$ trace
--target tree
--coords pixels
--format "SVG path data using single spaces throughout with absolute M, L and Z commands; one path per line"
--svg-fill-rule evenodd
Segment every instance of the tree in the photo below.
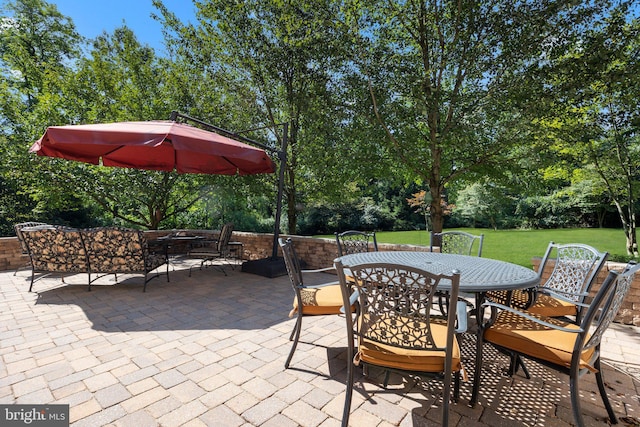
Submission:
M 640 188 L 640 61 L 640 22 L 631 9 L 633 2 L 620 2 L 610 13 L 600 16 L 567 51 L 555 57 L 540 70 L 540 81 L 544 83 L 540 105 L 544 110 L 539 116 L 542 129 L 550 135 L 548 148 L 556 156 L 571 162 L 580 175 L 591 179 L 598 178 L 616 209 L 625 233 L 628 254 L 638 255 L 636 231 L 637 223 L 635 214 Z
M 71 21 L 60 13 L 55 6 L 40 0 L 16 0 L 2 2 L 0 21 L 0 135 L 0 179 L 3 189 L 0 193 L 0 203 L 3 207 L 0 219 L 0 228 L 5 234 L 12 223 L 39 218 L 38 201 L 34 194 L 39 186 L 47 181 L 46 177 L 39 175 L 39 166 L 28 152 L 30 145 L 37 139 L 48 124 L 57 123 L 61 115 L 61 111 L 56 104 L 65 82 L 69 80 L 69 69 L 80 54 L 82 40 Z
M 117 121 L 169 119 L 171 109 L 169 91 L 167 87 L 167 64 L 155 56 L 154 50 L 139 43 L 132 30 L 124 26 L 114 30 L 112 34 L 102 34 L 93 41 L 89 56 L 81 59 L 75 72 L 76 77 L 67 85 L 66 90 L 70 95 L 67 108 L 69 118 L 76 123 L 96 123 Z M 105 168 L 79 164 L 64 164 L 54 159 L 51 174 L 57 182 L 70 182 L 115 221 L 150 229 L 158 229 L 163 222 L 172 221 L 189 210 L 199 201 L 198 189 L 207 178 L 170 172 L 161 172 L 116 168 Z
M 298 208 L 304 193 L 313 200 L 314 194 L 338 194 L 344 180 L 339 179 L 339 157 L 342 150 L 333 148 L 341 144 L 341 123 L 348 117 L 339 98 L 334 94 L 342 89 L 337 82 L 345 62 L 341 60 L 345 44 L 339 24 L 335 19 L 339 14 L 338 3 L 325 0 L 312 0 L 301 2 L 288 2 L 256 0 L 240 2 L 214 1 L 196 1 L 199 21 L 197 25 L 181 23 L 157 0 L 153 3 L 160 11 L 164 27 L 173 29 L 167 45 L 178 61 L 200 70 L 200 77 L 214 90 L 222 90 L 225 95 L 222 100 L 229 129 L 267 126 L 272 131 L 267 137 L 271 144 L 280 146 L 282 135 L 280 123 L 289 122 L 287 162 L 285 173 L 285 193 L 289 233 L 296 233 Z
M 428 194 L 425 190 L 420 190 L 419 192 L 413 193 L 411 198 L 406 199 L 408 204 L 414 209 L 416 213 L 422 214 L 424 216 L 425 226 L 425 230 L 430 231 L 429 223 L 429 214 L 430 202 Z
M 595 6 L 589 2 L 571 3 L 551 0 L 515 2 L 504 0 L 483 1 L 450 0 L 394 1 L 350 2 L 350 21 L 353 25 L 358 70 L 364 77 L 369 88 L 372 110 L 386 134 L 385 140 L 390 152 L 414 180 L 428 184 L 431 197 L 431 218 L 434 231 L 441 231 L 443 224 L 442 197 L 448 184 L 470 172 L 497 175 L 519 163 L 509 159 L 510 149 L 526 143 L 529 128 L 512 98 L 524 90 L 520 76 L 529 72 L 529 67 L 538 63 L 550 49 L 560 49 L 582 28 L 581 23 L 592 16 Z
M 471 227 L 477 227 L 477 221 L 486 221 L 495 231 L 497 228 L 498 216 L 501 214 L 500 207 L 505 204 L 499 198 L 500 191 L 495 191 L 485 184 L 477 182 L 466 187 L 458 193 L 456 200 L 456 207 L 455 211 L 461 216 L 471 221 Z
M 48 73 L 58 74 L 67 61 L 75 59 L 79 53 L 78 44 L 81 39 L 70 19 L 60 14 L 55 5 L 39 0 L 17 0 L 4 3 L 3 14 L 0 24 L 0 62 L 3 70 L 2 75 L 25 98 L 26 108 L 31 109 L 45 88 Z
M 430 214 L 431 206 L 431 194 L 424 190 L 420 190 L 419 192 L 413 193 L 411 198 L 406 198 L 407 203 L 413 208 L 415 212 L 423 215 L 425 223 L 425 231 L 431 231 L 430 222 L 431 218 Z M 448 204 L 443 198 L 441 202 L 444 215 L 449 215 L 456 206 Z

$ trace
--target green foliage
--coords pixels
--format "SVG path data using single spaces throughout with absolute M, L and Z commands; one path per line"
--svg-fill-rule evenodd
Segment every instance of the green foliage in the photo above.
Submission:
M 486 181 L 482 183 L 477 182 L 461 190 L 457 195 L 453 212 L 453 216 L 459 216 L 465 220 L 469 226 L 475 227 L 479 224 L 484 224 L 496 230 L 505 216 L 508 216 L 507 211 L 513 204 L 513 200 L 508 194 L 510 193 L 504 188 L 495 186 Z
M 627 248 L 634 250 L 640 156 L 639 123 L 639 24 L 635 2 L 579 2 L 443 1 L 407 2 L 398 1 L 342 2 L 310 0 L 289 3 L 278 0 L 233 2 L 195 0 L 199 18 L 193 23 L 182 23 L 158 0 L 154 1 L 164 31 L 168 55 L 160 58 L 150 47 L 138 43 L 134 31 L 124 26 L 84 43 L 71 21 L 43 0 L 4 0 L 0 34 L 0 233 L 11 233 L 14 221 L 41 220 L 73 224 L 120 224 L 145 228 L 216 228 L 230 220 L 241 230 L 272 231 L 277 177 L 219 177 L 167 174 L 97 167 L 29 155 L 28 148 L 51 125 L 168 118 L 173 109 L 232 130 L 255 129 L 247 135 L 276 148 L 282 143 L 282 121 L 289 124 L 284 216 L 287 232 L 308 234 L 348 229 L 401 230 L 424 227 L 425 221 L 405 200 L 422 188 L 428 188 L 429 212 L 437 219 L 433 227 L 484 226 L 496 229 L 532 227 L 545 228 L 610 225 L 613 211 L 627 233 Z M 457 206 L 444 223 L 447 203 Z
M 2 75 L 9 78 L 2 80 L 3 101 L 2 122 L 7 124 L 1 146 L 4 161 L 0 168 L 0 176 L 6 183 L 6 192 L 0 196 L 7 207 L 0 224 L 3 233 L 13 233 L 10 225 L 16 222 L 35 219 L 80 226 L 89 223 L 106 223 L 152 229 L 180 222 L 199 200 L 201 187 L 212 184 L 216 178 L 126 169 L 97 167 L 58 159 L 37 158 L 26 151 L 48 125 L 168 118 L 171 110 L 180 106 L 172 105 L 171 98 L 180 98 L 180 87 L 172 86 L 174 73 L 188 80 L 199 80 L 192 75 L 186 75 L 170 62 L 157 57 L 151 48 L 140 44 L 131 30 L 125 26 L 118 28 L 111 34 L 104 33 L 92 41 L 87 55 L 81 57 L 80 39 L 70 21 L 58 13 L 55 6 L 37 0 L 17 0 L 6 7 L 13 15 L 2 33 Z M 216 185 L 229 189 L 228 180 L 220 180 Z M 253 180 L 255 188 L 261 188 L 261 180 Z
M 264 194 L 255 194 L 252 189 L 252 185 L 246 180 L 241 180 L 236 177 L 211 177 L 210 183 L 201 187 L 198 196 L 198 201 L 188 210 L 178 215 L 164 224 L 165 228 L 219 229 L 225 222 L 234 222 L 234 228 L 238 230 L 262 232 L 273 232 L 274 226 L 274 216 L 270 210 L 272 206 L 274 196 L 270 193 Z M 257 177 L 250 177 L 254 180 L 261 179 Z
M 0 219 L 0 229 L 3 234 L 13 234 L 12 223 L 26 221 L 43 220 L 56 215 L 54 206 L 51 211 L 40 209 L 42 205 L 36 196 L 46 193 L 49 177 L 39 173 L 38 165 L 33 156 L 28 154 L 28 149 L 48 124 L 59 122 L 60 110 L 56 105 L 61 89 L 70 78 L 66 68 L 75 61 L 80 53 L 81 38 L 70 20 L 60 14 L 55 6 L 40 0 L 3 1 L 0 22 L 0 124 L 0 157 L 0 181 L 3 189 L 0 193 L 1 214 Z M 67 210 L 75 211 L 70 205 Z
M 351 154 L 346 146 L 345 127 L 352 115 L 348 108 L 344 85 L 340 84 L 340 77 L 348 65 L 344 51 L 348 45 L 340 19 L 339 3 L 323 0 L 314 0 L 292 3 L 277 1 L 252 1 L 239 2 L 213 1 L 195 1 L 198 12 L 198 23 L 184 25 L 157 2 L 165 27 L 170 28 L 169 49 L 174 52 L 178 62 L 199 70 L 198 78 L 224 94 L 224 119 L 230 123 L 242 122 L 244 128 L 269 127 L 270 140 L 279 144 L 283 129 L 277 123 L 289 122 L 287 161 L 285 172 L 285 207 L 289 232 L 297 230 L 297 206 L 301 203 L 338 200 L 344 194 L 343 185 L 354 178 L 353 171 L 341 167 L 342 160 Z
M 50 76 L 58 75 L 64 68 L 65 63 L 76 58 L 79 53 L 79 45 L 80 37 L 71 21 L 59 13 L 55 5 L 39 0 L 16 0 L 3 3 L 0 36 L 0 64 L 2 68 L 2 75 L 17 93 L 25 97 L 26 109 L 33 109 L 47 91 L 47 87 L 52 81 Z
M 405 188 L 399 188 L 391 186 L 387 183 L 381 182 L 360 189 L 361 197 L 334 204 L 307 205 L 300 214 L 299 229 L 298 233 L 305 235 L 340 232 L 352 229 L 361 230 L 400 230 L 424 228 L 424 221 L 422 215 L 413 211 L 406 201 L 407 197 L 417 190 L 413 187 Z
M 561 48 L 575 35 L 583 20 L 589 17 L 591 4 L 559 3 L 555 1 L 517 2 L 496 0 L 480 2 L 429 1 L 425 2 L 375 1 L 366 3 L 352 2 L 348 19 L 353 22 L 357 67 L 368 86 L 377 122 L 386 133 L 385 142 L 389 155 L 403 172 L 414 180 L 428 184 L 431 195 L 431 217 L 434 229 L 438 231 L 442 228 L 444 216 L 441 201 L 447 185 L 472 172 L 499 176 L 520 166 L 510 150 L 526 143 L 529 130 L 509 96 L 525 90 L 522 79 L 516 77 L 525 72 L 527 66 L 541 56 L 551 40 Z
M 640 86 L 639 37 L 640 29 L 635 2 L 621 1 L 607 13 L 596 15 L 590 26 L 565 49 L 551 52 L 549 60 L 529 75 L 537 80 L 529 80 L 531 90 L 529 95 L 538 99 L 536 112 L 541 133 L 546 135 L 538 140 L 541 152 L 567 172 L 566 178 L 582 177 L 593 180 L 596 176 L 601 185 L 590 185 L 592 195 L 604 194 L 615 206 L 626 235 L 628 253 L 637 252 L 635 213 L 640 184 L 638 169 L 640 164 L 638 130 L 640 119 L 637 93 Z M 599 206 L 600 211 L 607 209 Z

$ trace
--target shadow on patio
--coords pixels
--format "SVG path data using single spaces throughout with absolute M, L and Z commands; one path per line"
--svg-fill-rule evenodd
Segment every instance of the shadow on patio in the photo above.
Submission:
M 69 403 L 73 427 L 88 426 L 203 426 L 328 426 L 339 425 L 344 399 L 346 357 L 344 319 L 335 315 L 304 319 L 301 341 L 288 370 L 283 365 L 290 348 L 288 339 L 294 320 L 287 317 L 293 297 L 287 276 L 271 279 L 227 268 L 228 277 L 216 269 L 194 269 L 192 276 L 179 264 L 167 283 L 162 276 L 149 282 L 146 294 L 142 292 L 141 276 L 128 277 L 113 287 L 113 275 L 87 293 L 85 274 L 67 278 L 66 285 L 51 277 L 36 283 L 34 294 L 27 292 L 29 280 L 26 273 L 0 272 L 0 403 Z M 503 375 L 508 359 L 487 347 L 480 400 L 475 408 L 468 407 L 472 384 L 475 337 L 467 333 L 462 341 L 464 361 L 470 380 L 462 383 L 460 401 L 452 407 L 451 426 L 567 426 L 572 424 L 567 380 L 532 362 L 527 363 L 532 380 L 517 375 L 512 379 Z M 424 426 L 437 424 L 440 414 L 438 402 L 441 382 L 437 380 L 420 383 L 392 374 L 388 390 L 380 387 L 383 371 L 372 371 L 367 379 L 357 372 L 350 424 L 354 426 Z M 640 425 L 640 381 L 607 365 L 605 377 L 620 425 Z M 592 374 L 582 378 L 582 403 L 588 425 L 605 425 L 606 412 L 600 401 Z M 310 276 L 309 284 L 328 280 L 324 274 Z
M 258 276 L 240 273 L 227 264 L 225 268 L 228 277 L 215 267 L 194 268 L 190 278 L 188 268 L 177 269 L 170 272 L 170 283 L 162 275 L 149 281 L 146 293 L 142 292 L 143 276 L 119 275 L 117 285 L 113 274 L 106 276 L 93 283 L 91 292 L 87 291 L 86 274 L 79 274 L 65 278 L 65 283 L 61 284 L 59 279 L 44 278 L 39 286 L 33 286 L 38 295 L 36 305 L 75 305 L 83 311 L 96 330 L 108 332 L 133 331 L 230 329 L 265 329 L 287 320 L 292 298 L 290 286 L 282 281 L 278 282 Z M 60 286 L 49 287 L 57 281 Z

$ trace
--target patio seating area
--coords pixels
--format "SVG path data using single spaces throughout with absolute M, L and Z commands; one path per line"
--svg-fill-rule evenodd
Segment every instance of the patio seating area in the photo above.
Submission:
M 171 260 L 171 282 L 156 280 L 150 283 L 144 296 L 139 290 L 143 280 L 139 275 L 119 276 L 117 286 L 110 275 L 96 281 L 87 293 L 86 275 L 42 279 L 34 292 L 29 292 L 30 272 L 0 271 L 0 404 L 70 404 L 71 426 L 318 426 L 340 426 L 344 401 L 346 373 L 346 337 L 345 318 L 335 315 L 304 318 L 301 338 L 288 370 L 283 367 L 292 345 L 289 339 L 296 318 L 289 318 L 293 294 L 288 276 L 268 278 L 228 268 L 225 275 L 213 268 L 189 269 L 201 261 L 183 258 Z M 461 384 L 460 401 L 451 404 L 449 417 L 451 426 L 568 426 L 573 424 L 568 378 L 531 361 L 526 364 L 532 378 L 528 380 L 520 373 L 511 378 L 505 375 L 510 360 L 487 345 L 484 353 L 485 366 L 478 406 L 468 407 L 472 386 L 475 339 L 473 328 L 461 338 L 462 361 L 470 380 Z M 358 426 L 423 426 L 439 424 L 441 409 L 438 403 L 443 381 L 437 379 L 421 384 L 392 373 L 387 390 L 381 387 L 385 372 L 372 369 L 365 379 L 357 368 L 349 425 Z M 603 346 L 604 374 L 611 402 L 622 426 L 640 426 L 640 328 L 615 323 L 606 333 Z M 587 425 L 607 425 L 607 414 L 598 395 L 594 374 L 587 374 L 581 383 L 583 412 Z M 335 280 L 335 276 L 316 274 L 304 278 L 307 285 Z

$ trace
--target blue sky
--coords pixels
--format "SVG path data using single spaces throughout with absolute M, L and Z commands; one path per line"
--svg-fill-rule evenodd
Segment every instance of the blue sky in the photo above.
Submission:
M 152 0 L 50 0 L 49 2 L 56 5 L 60 13 L 72 19 L 79 33 L 88 38 L 94 38 L 104 31 L 112 33 L 114 29 L 120 26 L 124 23 L 133 30 L 140 43 L 149 45 L 155 49 L 157 54 L 163 54 L 163 38 L 160 24 L 151 18 L 151 12 L 158 12 L 152 5 Z M 177 15 L 183 22 L 190 21 L 195 21 L 195 6 L 191 0 L 162 0 L 166 7 Z

